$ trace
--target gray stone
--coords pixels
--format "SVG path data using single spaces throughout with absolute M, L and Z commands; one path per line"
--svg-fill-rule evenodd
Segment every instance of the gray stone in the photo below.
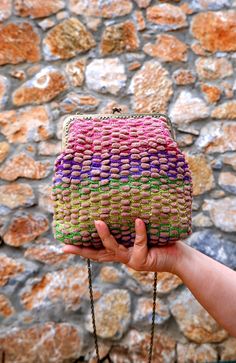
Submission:
M 141 297 L 137 302 L 136 311 L 135 309 L 134 318 L 134 322 L 136 323 L 151 324 L 152 322 L 152 318 L 153 302 L 152 298 Z M 155 324 L 160 325 L 167 321 L 170 317 L 170 313 L 167 304 L 165 304 L 163 300 L 159 298 L 158 297 L 156 301 L 155 320 Z
M 219 184 L 224 190 L 229 192 L 233 194 L 236 194 L 236 175 L 233 174 L 235 173 L 227 172 L 222 172 L 219 177 Z
M 23 264 L 24 270 L 18 274 L 17 274 L 9 279 L 6 285 L 0 288 L 0 291 L 9 296 L 13 295 L 15 292 L 19 287 L 24 285 L 26 281 L 39 272 L 39 267 L 36 263 L 29 261 L 24 260 L 23 258 L 19 258 L 19 259 L 14 258 L 15 262 Z
M 194 10 L 194 11 L 205 10 L 217 10 L 221 9 L 225 7 L 230 7 L 231 5 L 231 4 L 230 0 L 206 0 L 208 1 L 202 0 L 194 0 L 190 1 L 190 8 Z
M 8 92 L 10 87 L 10 83 L 8 79 L 5 77 L 1 75 L 0 76 L 0 110 L 4 109 L 6 102 L 7 104 L 8 96 Z
M 170 113 L 170 117 L 173 123 L 180 125 L 191 123 L 191 122 L 206 118 L 209 116 L 209 109 L 206 104 L 201 98 L 197 97 L 188 91 L 182 91 L 174 104 L 171 108 Z
M 117 58 L 107 58 L 105 59 L 95 59 L 87 66 L 85 74 L 86 74 L 86 81 L 88 88 L 98 92 L 105 93 L 110 93 L 116 95 L 123 90 L 126 85 L 127 75 L 126 77 L 124 64 Z
M 236 269 L 236 243 L 224 238 L 221 234 L 214 232 L 211 230 L 205 230 L 203 231 L 195 232 L 188 238 L 187 243 L 194 248 L 225 265 L 231 268 Z
M 210 218 L 202 213 L 198 213 L 198 214 L 194 216 L 192 220 L 193 224 L 193 226 L 198 227 L 211 227 L 213 224 Z
M 148 349 L 150 342 L 150 336 L 149 332 L 134 330 L 136 329 L 131 329 L 121 342 L 113 347 L 110 353 L 110 358 L 113 363 L 146 363 L 148 360 Z M 164 331 L 159 331 L 159 328 L 155 333 L 153 347 L 153 363 L 172 363 L 176 362 L 176 341 L 171 335 Z
M 171 313 L 173 314 L 182 333 L 190 340 L 197 343 L 214 343 L 223 341 L 228 335 L 228 334 L 199 303 L 189 290 L 186 288 L 179 293 L 175 292 L 168 296 L 168 301 L 169 299 Z M 204 279 L 204 275 L 202 278 Z
M 209 344 L 203 344 L 199 345 L 192 343 L 188 344 L 184 344 L 178 343 L 177 348 L 177 363 L 187 363 L 185 362 L 192 363 L 197 363 L 216 362 L 217 360 L 217 353 L 216 348 Z
M 227 197 L 216 200 L 206 199 L 203 206 L 203 210 L 209 211 L 210 216 L 216 227 L 226 232 L 235 232 L 236 230 L 236 197 L 234 196 L 229 196 L 231 197 Z
M 130 309 L 131 302 L 129 292 L 123 289 L 113 289 L 108 292 L 101 297 L 95 304 L 95 310 L 97 333 L 99 337 L 105 338 L 109 338 L 118 339 L 127 331 L 131 316 Z M 86 328 L 91 332 L 93 331 L 91 315 L 90 312 L 87 316 Z
M 236 123 L 227 121 L 219 122 L 213 121 L 215 122 L 210 122 L 201 128 L 200 135 L 196 141 L 195 144 L 196 147 L 208 153 L 222 153 L 226 151 L 236 151 L 236 140 L 235 136 L 236 130 Z

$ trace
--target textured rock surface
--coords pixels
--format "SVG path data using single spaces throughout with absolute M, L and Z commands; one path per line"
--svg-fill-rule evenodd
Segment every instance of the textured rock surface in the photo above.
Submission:
M 42 0 L 33 1 L 29 0 L 16 0 L 14 4 L 14 9 L 16 14 L 22 17 L 26 17 L 30 16 L 32 18 L 37 18 L 46 17 L 52 15 L 52 14 L 57 12 L 63 8 L 64 6 L 64 1 L 62 0 L 51 0 L 46 3 Z
M 235 360 L 236 358 L 236 338 L 231 337 L 226 340 L 220 345 L 220 356 L 222 360 Z
M 38 151 L 39 155 L 48 156 L 54 155 L 58 155 L 60 153 L 61 149 L 61 142 L 49 142 L 43 141 L 39 143 L 38 147 Z
M 20 177 L 30 178 L 31 179 L 41 179 L 47 176 L 51 170 L 50 171 L 50 166 L 49 162 L 36 161 L 30 156 L 24 153 L 20 153 L 19 155 L 14 156 L 8 161 L 0 168 L 0 178 L 9 181 L 13 181 Z
M 218 181 L 220 186 L 225 190 L 233 194 L 236 194 L 236 175 L 230 172 L 222 172 L 219 177 L 219 181 Z
M 42 214 L 36 213 L 33 214 L 18 212 L 11 221 L 3 237 L 4 242 L 8 245 L 18 247 L 24 244 L 32 241 L 38 236 L 47 231 L 49 227 L 48 219 Z
M 232 167 L 235 171 L 236 169 L 236 154 L 226 154 L 228 153 L 224 154 L 222 160 L 223 158 L 223 162 L 227 165 L 233 166 Z
M 232 232 L 236 232 L 236 197 L 225 197 L 225 198 L 217 200 L 207 200 L 206 203 L 205 209 L 209 211 L 211 218 L 216 226 L 217 227 L 224 231 Z
M 66 59 L 74 57 L 78 53 L 82 53 L 87 51 L 96 45 L 93 36 L 79 20 L 75 18 L 70 18 L 65 20 L 51 29 L 47 34 L 43 42 L 44 46 L 44 50 L 45 58 L 49 60 L 62 59 Z
M 197 343 L 201 343 L 220 342 L 224 340 L 228 335 L 226 331 L 221 327 L 217 323 L 208 313 L 198 302 L 193 296 L 190 291 L 186 289 L 181 291 L 181 292 L 177 297 L 173 295 L 169 298 L 170 304 L 170 309 L 176 320 L 182 333 L 188 338 L 193 341 Z M 194 316 L 194 319 L 191 317 Z
M 95 110 L 98 106 L 100 102 L 100 100 L 88 94 L 79 94 L 72 92 L 67 94 L 60 104 L 60 108 L 63 113 L 74 113 L 79 111 L 81 113 L 91 112 Z
M 196 215 L 192 218 L 192 222 L 195 227 L 209 227 L 213 226 L 213 223 L 209 217 L 209 216 L 202 214 L 204 213 L 200 213 Z
M 102 281 L 108 283 L 115 283 L 119 282 L 121 278 L 121 274 L 119 270 L 114 267 L 110 266 L 105 266 L 101 268 L 99 276 L 101 280 Z
M 187 45 L 179 40 L 178 39 L 178 38 L 172 35 L 164 34 L 162 34 L 157 36 L 156 41 L 153 45 L 152 43 L 147 43 L 144 47 L 144 52 L 153 57 L 156 57 L 163 61 L 170 62 L 183 61 L 183 62 L 187 61 Z
M 79 308 L 81 300 L 87 289 L 87 282 L 88 284 L 86 267 L 78 264 L 73 265 L 75 266 L 70 266 L 61 270 L 50 272 L 41 277 L 41 279 L 32 280 L 21 292 L 21 302 L 27 311 L 36 308 L 40 308 L 45 309 L 46 306 L 58 302 L 63 306 L 65 310 L 70 310 L 74 311 Z
M 217 10 L 221 9 L 225 7 L 230 7 L 230 1 L 228 0 L 216 0 L 218 1 L 212 0 L 191 0 L 190 3 L 191 8 L 196 11 L 199 10 Z
M 232 63 L 225 58 L 217 58 L 210 57 L 206 58 L 198 58 L 196 62 L 196 70 L 198 74 L 201 79 L 212 80 L 221 79 L 232 75 L 233 74 L 233 70 Z
M 58 245 L 53 245 L 41 244 L 34 247 L 30 247 L 25 251 L 24 256 L 28 259 L 41 262 L 42 263 L 50 265 L 59 265 L 72 259 L 72 256 L 68 255 L 66 255 L 63 253 Z
M 16 275 L 24 271 L 24 267 L 22 263 L 18 262 L 14 259 L 10 258 L 4 254 L 0 254 L 0 263 L 1 261 L 0 268 L 0 273 L 1 271 L 0 278 L 0 285 L 1 287 L 7 284 L 10 279 Z
M 215 185 L 213 173 L 211 168 L 208 164 L 208 162 L 206 158 L 203 154 L 192 155 L 190 154 L 186 154 L 186 157 L 189 164 L 192 175 L 193 185 L 193 195 L 196 196 L 204 193 L 214 188 Z
M 236 247 L 234 242 L 229 240 L 229 238 L 225 238 L 220 234 L 215 232 L 213 233 L 209 230 L 204 230 L 197 232 L 193 233 L 188 239 L 188 244 L 197 249 L 201 252 L 218 261 L 221 263 L 226 265 L 231 268 L 236 269 Z
M 105 55 L 113 53 L 119 54 L 128 51 L 135 51 L 139 46 L 139 41 L 138 37 L 134 23 L 130 21 L 126 21 L 126 22 L 106 27 L 106 28 L 102 36 L 100 47 L 100 51 L 102 55 Z
M 221 105 L 220 105 L 214 109 L 211 115 L 213 118 L 220 119 L 232 119 L 236 120 L 236 101 L 230 101 L 225 103 L 224 103 Z
M 70 359 L 74 359 L 80 356 L 82 345 L 82 332 L 79 327 L 69 323 L 62 323 L 46 322 L 48 323 L 38 324 L 28 328 L 27 327 L 23 328 L 18 327 L 0 332 L 0 344 L 6 355 L 9 363 L 16 363 L 16 361 L 20 363 L 32 363 L 36 362 L 61 363 L 66 360 Z M 66 337 L 70 337 L 69 341 Z
M 67 63 L 65 67 L 65 70 L 68 75 L 72 85 L 75 86 L 80 86 L 83 84 L 84 80 L 84 73 L 86 64 L 86 60 L 87 59 L 83 58 L 81 59 Z
M 226 51 L 227 52 L 236 50 L 236 41 L 235 34 L 236 24 L 235 22 L 236 10 L 229 10 L 227 11 L 212 12 L 200 13 L 195 15 L 192 21 L 191 28 L 193 36 L 198 40 L 203 48 L 211 52 L 222 51 Z
M 130 87 L 130 93 L 133 94 L 133 107 L 136 112 L 150 112 L 153 110 L 160 112 L 166 112 L 168 103 L 173 93 L 172 84 L 167 71 L 158 61 L 147 61 L 140 70 L 138 70 L 132 79 Z
M 25 143 L 31 141 L 36 141 L 45 140 L 51 137 L 53 133 L 52 126 L 50 123 L 51 117 L 48 109 L 44 106 L 33 106 L 35 107 L 28 106 L 30 107 L 23 108 L 18 111 L 13 110 L 5 111 L 0 114 L 0 129 L 3 135 L 5 135 L 10 143 Z
M 214 349 L 214 347 L 209 344 L 203 344 L 199 345 L 192 343 L 188 345 L 180 344 L 180 342 L 177 346 L 177 349 L 178 363 L 192 362 L 195 363 L 216 362 L 218 357 L 216 349 Z
M 5 185 L 1 185 L 0 188 L 0 205 L 3 205 L 12 209 L 19 207 L 24 207 L 31 206 L 35 203 L 35 198 L 33 190 L 31 186 L 26 184 L 20 183 L 10 183 L 12 184 Z
M 54 98 L 59 94 L 67 89 L 68 87 L 67 81 L 65 77 L 62 72 L 55 68 L 51 67 L 46 67 L 34 76 L 34 78 L 28 81 L 19 88 L 13 93 L 13 103 L 18 106 L 29 104 L 38 104 L 50 101 Z
M 0 4 L 0 21 L 3 21 L 9 18 L 11 14 L 12 6 L 11 2 L 8 0 L 2 0 Z
M 98 92 L 105 93 L 110 93 L 116 95 L 125 87 L 127 77 L 125 73 L 125 69 L 123 63 L 117 58 L 108 58 L 106 59 L 100 59 L 94 60 L 87 66 L 86 71 L 86 83 L 89 88 Z
M 160 30 L 173 30 L 181 28 L 187 26 L 186 16 L 184 12 L 179 7 L 169 4 L 160 4 L 160 5 L 149 7 L 147 10 L 147 19 L 151 22 L 156 24 Z
M 136 308 L 134 314 L 134 322 L 137 323 L 147 323 L 147 321 L 150 325 L 152 322 L 152 312 L 153 300 L 149 298 L 140 298 L 137 302 Z M 162 324 L 170 318 L 170 313 L 168 308 L 164 302 L 160 299 L 156 299 L 156 307 L 155 324 L 160 325 Z
M 158 273 L 157 284 L 157 292 L 161 294 L 169 293 L 170 292 L 177 287 L 182 284 L 182 282 L 179 277 L 173 274 L 166 272 L 160 272 Z M 133 269 L 125 267 L 125 271 L 141 286 L 143 290 L 147 292 L 151 292 L 152 291 L 154 275 L 152 272 L 138 271 L 133 270 Z
M 51 185 L 45 184 L 40 184 L 38 189 L 39 193 L 39 202 L 38 200 L 39 207 L 40 207 L 44 210 L 50 213 L 53 213 L 53 205 L 51 196 L 52 194 L 52 189 Z
M 143 15 L 142 11 L 136 10 L 134 13 L 134 20 L 135 20 L 137 25 L 137 29 L 138 31 L 142 31 L 146 28 L 146 24 L 145 19 Z
M 5 295 L 1 294 L 0 295 L 0 317 L 8 317 L 14 314 L 15 312 L 15 310 L 10 301 Z
M 208 153 L 212 153 L 216 152 L 218 153 L 222 153 L 226 151 L 236 151 L 236 141 L 235 137 L 236 129 L 236 124 L 232 122 L 228 122 L 224 121 L 225 122 L 211 122 L 206 125 L 202 127 L 199 137 L 196 142 L 196 146 L 202 150 Z
M 176 101 L 173 105 L 171 109 L 170 114 L 171 120 L 175 123 L 180 125 L 185 123 L 187 124 L 197 120 L 203 119 L 208 117 L 209 113 L 209 110 L 207 106 L 204 101 L 200 98 L 196 97 L 191 93 L 188 91 L 182 91 Z
M 140 8 L 147 8 L 151 2 L 151 0 L 135 0 L 137 4 Z
M 9 144 L 7 142 L 3 141 L 4 142 L 0 142 L 0 163 L 2 163 L 6 158 L 9 152 L 10 148 Z
M 105 338 L 110 338 L 119 339 L 127 329 L 130 321 L 130 297 L 128 292 L 125 290 L 114 289 L 109 292 L 105 294 L 95 303 L 95 308 L 97 331 L 98 336 Z M 90 314 L 87 318 L 88 321 L 86 325 L 87 329 L 91 332 L 93 331 L 91 318 Z
M 111 350 L 110 356 L 113 362 L 121 363 L 122 362 L 128 362 L 126 363 L 135 362 L 143 363 L 147 362 L 148 356 L 148 350 L 147 348 L 150 341 L 150 334 L 145 332 L 140 332 L 137 330 L 132 329 L 123 340 L 120 345 L 117 346 Z M 156 332 L 153 345 L 153 363 L 174 363 L 176 358 L 175 349 L 176 343 L 174 339 L 169 335 L 163 332 Z
M 3 109 L 7 101 L 8 96 L 9 82 L 7 78 L 3 76 L 0 75 L 0 109 Z
M 182 147 L 180 148 L 193 144 L 194 140 L 194 139 L 193 135 L 189 134 L 179 134 L 177 137 L 177 140 L 179 147 Z
M 221 94 L 221 89 L 219 87 L 210 85 L 205 83 L 203 84 L 201 84 L 201 89 L 204 95 L 204 97 L 208 103 L 213 103 L 217 102 L 220 98 Z
M 185 85 L 194 83 L 196 79 L 196 76 L 189 70 L 181 69 L 177 69 L 173 74 L 173 78 L 174 82 L 178 85 Z
M 70 9 L 74 12 L 79 15 L 94 16 L 94 17 L 99 16 L 101 16 L 105 18 L 113 18 L 113 17 L 126 15 L 130 13 L 132 9 L 132 4 L 130 0 L 121 0 L 118 2 L 115 0 L 111 0 L 108 2 L 102 2 L 98 0 L 87 1 L 81 0 L 69 0 L 70 5 Z
M 16 64 L 24 61 L 35 62 L 39 61 L 41 57 L 39 47 L 40 39 L 38 35 L 33 28 L 31 24 L 24 22 L 19 24 L 9 23 L 6 25 L 0 25 L 0 41 L 1 45 L 0 54 L 0 65 L 7 64 Z

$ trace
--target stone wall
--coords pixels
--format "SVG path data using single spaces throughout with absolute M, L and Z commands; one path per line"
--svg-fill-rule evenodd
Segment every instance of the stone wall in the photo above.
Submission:
M 193 215 L 193 233 L 188 243 L 236 270 L 236 81 L 234 73 L 236 68 L 236 1 L 226 0 L 157 1 L 153 0 L 14 0 L 1 0 L 0 5 L 0 164 L 0 230 L 2 241 L 0 248 L 0 348 L 6 363 L 44 363 L 95 362 L 89 304 L 88 284 L 85 262 L 77 256 L 62 255 L 59 243 L 53 239 L 51 231 L 52 207 L 50 196 L 53 162 L 61 147 L 62 122 L 66 114 L 77 112 L 109 112 L 113 106 L 121 107 L 123 111 L 148 112 L 154 110 L 168 113 L 175 124 L 178 142 L 188 159 L 193 174 L 194 192 Z M 101 355 L 105 357 L 110 351 L 110 363 L 145 363 L 150 330 L 153 274 L 133 271 L 117 264 L 94 264 L 93 269 L 98 331 Z M 168 273 L 159 273 L 158 278 L 158 291 L 155 346 L 153 363 L 211 362 L 236 359 L 236 339 L 229 336 L 206 312 L 177 277 Z

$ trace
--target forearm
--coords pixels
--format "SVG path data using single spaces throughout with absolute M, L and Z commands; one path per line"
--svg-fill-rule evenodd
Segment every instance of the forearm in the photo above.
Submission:
M 219 324 L 225 328 L 231 335 L 236 337 L 236 272 L 207 256 L 180 241 L 181 258 L 177 261 L 174 273 L 176 273 L 182 280 L 199 302 Z

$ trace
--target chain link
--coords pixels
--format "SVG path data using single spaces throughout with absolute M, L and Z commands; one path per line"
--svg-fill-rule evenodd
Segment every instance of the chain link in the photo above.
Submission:
M 152 319 L 151 334 L 149 350 L 148 363 L 151 363 L 152 359 L 152 355 L 153 345 L 154 338 L 155 322 L 156 304 L 157 286 L 157 272 L 154 273 L 153 291 L 153 302 Z
M 87 259 L 88 276 L 89 280 L 89 286 L 90 298 L 91 310 L 93 329 L 94 340 L 95 346 L 97 359 L 97 363 L 101 362 L 99 354 L 98 342 L 97 338 L 96 327 L 95 319 L 94 304 L 93 294 L 92 279 L 91 268 L 90 259 Z M 154 275 L 153 290 L 153 305 L 152 316 L 151 335 L 150 342 L 148 359 L 148 363 L 151 363 L 152 359 L 153 343 L 154 339 L 155 321 L 156 305 L 157 285 L 157 274 L 155 271 Z
M 92 279 L 91 268 L 90 259 L 87 259 L 87 267 L 88 271 L 89 287 L 90 298 L 91 310 L 92 319 L 93 329 L 94 340 L 95 346 L 97 359 L 97 363 L 100 363 L 99 349 L 98 346 L 97 336 L 95 319 L 94 306 L 93 292 L 92 283 Z

